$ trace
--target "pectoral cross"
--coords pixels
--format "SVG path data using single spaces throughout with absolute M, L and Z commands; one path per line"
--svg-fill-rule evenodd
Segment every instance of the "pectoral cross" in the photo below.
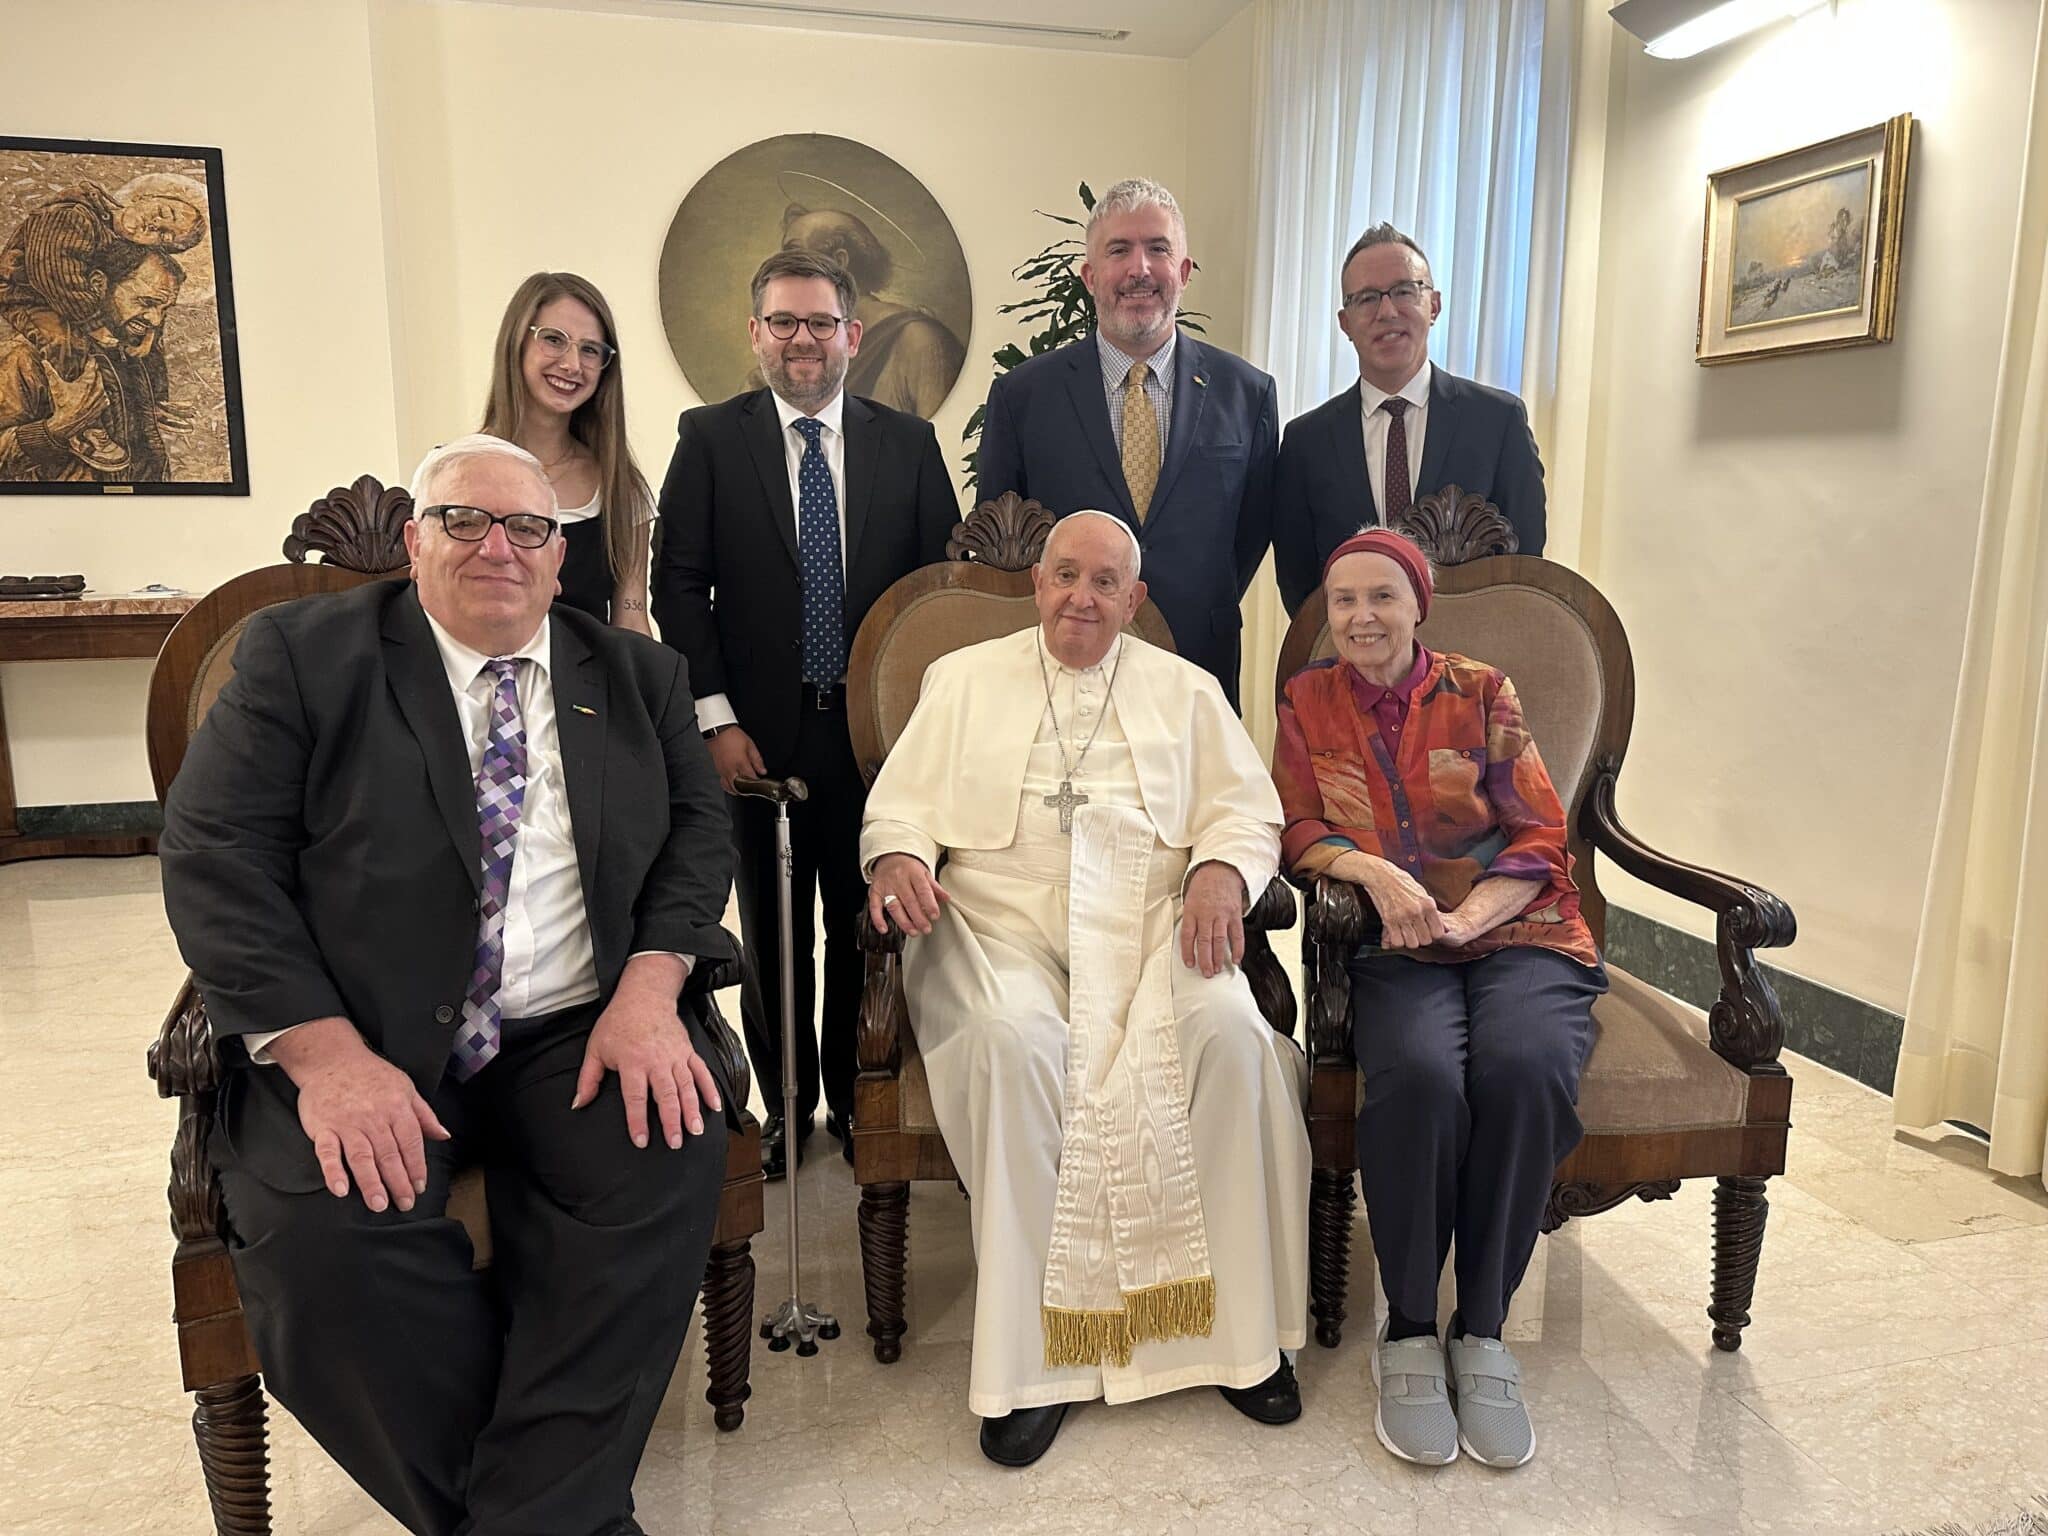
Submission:
M 1075 793 L 1070 779 L 1062 781 L 1057 793 L 1043 797 L 1043 803 L 1050 807 L 1057 807 L 1060 815 L 1060 827 L 1063 834 L 1071 834 L 1073 813 L 1075 807 L 1089 803 L 1089 797 L 1084 793 Z

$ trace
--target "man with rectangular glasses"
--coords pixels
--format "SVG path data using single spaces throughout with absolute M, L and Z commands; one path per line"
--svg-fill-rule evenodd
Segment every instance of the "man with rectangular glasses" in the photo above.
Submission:
M 1452 483 L 1485 497 L 1514 525 L 1522 554 L 1541 555 L 1546 533 L 1542 467 L 1521 399 L 1435 367 L 1428 358 L 1428 335 L 1443 306 L 1426 257 L 1414 240 L 1385 222 L 1366 230 L 1342 262 L 1338 325 L 1358 354 L 1360 382 L 1288 424 L 1279 455 L 1273 529 L 1276 575 L 1290 615 L 1317 588 L 1328 553 L 1363 526 L 1395 523 L 1422 497 Z
M 225 1067 L 210 1143 L 237 1283 L 268 1388 L 358 1483 L 411 1532 L 633 1534 L 632 1478 L 680 1350 L 714 1231 L 724 1176 L 729 1088 L 713 1065 L 700 1001 L 681 994 L 696 959 L 730 953 L 719 925 L 731 879 L 726 807 L 698 731 L 686 667 L 664 646 L 551 603 L 564 552 L 553 491 L 538 460 L 503 440 L 476 434 L 431 452 L 415 475 L 410 582 L 378 581 L 258 612 L 167 796 L 161 861 L 167 914 L 205 1002 Z M 469 1236 L 447 1208 L 454 1172 L 484 1167 L 495 1263 L 475 1271 Z
M 845 391 L 846 375 L 861 342 L 854 281 L 843 265 L 810 251 L 784 248 L 764 261 L 753 277 L 748 335 L 767 387 L 685 412 L 660 500 L 661 554 L 654 582 L 654 614 L 665 640 L 686 655 L 713 761 L 728 791 L 737 776 L 802 777 L 810 799 L 790 807 L 798 1101 L 796 1125 L 783 1125 L 778 887 L 772 807 L 752 798 L 733 805 L 739 906 L 748 957 L 742 1011 L 749 1054 L 770 1109 L 763 1128 L 764 1170 L 777 1179 L 799 1159 L 822 1090 L 831 1129 L 848 1161 L 862 964 L 855 925 L 867 896 L 857 853 L 866 789 L 852 751 L 845 709 L 845 668 L 853 639 L 870 606 L 903 574 L 943 559 L 959 508 L 932 426 L 920 418 Z M 826 915 L 821 1062 L 814 962 L 814 900 Z

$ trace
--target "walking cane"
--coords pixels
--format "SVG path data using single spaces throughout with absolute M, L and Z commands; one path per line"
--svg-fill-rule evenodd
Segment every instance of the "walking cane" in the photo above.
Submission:
M 787 1162 L 786 1185 L 790 1288 L 788 1297 L 762 1321 L 760 1333 L 772 1352 L 787 1351 L 794 1342 L 797 1356 L 817 1355 L 819 1340 L 835 1340 L 841 1331 L 835 1317 L 801 1299 L 796 1123 L 795 994 L 792 937 L 792 897 L 793 862 L 788 805 L 808 799 L 807 787 L 801 778 L 773 779 L 736 777 L 733 790 L 740 795 L 766 799 L 775 805 L 775 847 L 779 878 L 779 926 L 783 1119 Z

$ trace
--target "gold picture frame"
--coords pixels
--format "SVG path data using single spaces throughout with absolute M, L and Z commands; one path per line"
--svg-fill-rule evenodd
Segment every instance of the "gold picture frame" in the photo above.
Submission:
M 1714 173 L 1708 178 L 1695 361 L 1708 365 L 1800 352 L 1888 342 L 1893 335 L 1912 118 L 1905 112 L 1871 127 Z

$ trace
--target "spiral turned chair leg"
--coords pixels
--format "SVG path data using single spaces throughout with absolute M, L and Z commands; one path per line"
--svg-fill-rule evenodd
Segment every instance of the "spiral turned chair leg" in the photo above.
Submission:
M 1743 1330 L 1748 1324 L 1768 1211 L 1764 1177 L 1723 1176 L 1718 1179 L 1714 1199 L 1714 1266 L 1711 1304 L 1708 1310 L 1713 1326 L 1713 1341 L 1720 1350 L 1732 1352 L 1740 1348 Z
M 906 1328 L 904 1310 L 909 1184 L 905 1181 L 890 1181 L 863 1186 L 857 1214 L 869 1321 L 867 1326 L 877 1361 L 886 1365 L 901 1359 L 901 1341 Z
M 744 1419 L 744 1404 L 751 1395 L 750 1373 L 755 1285 L 755 1266 L 747 1238 L 713 1247 L 704 1281 L 703 1309 L 707 1372 L 706 1400 L 714 1409 L 714 1422 L 720 1431 L 739 1429 Z
M 1355 1194 L 1352 1170 L 1315 1169 L 1312 1174 L 1310 1262 L 1311 1303 L 1316 1322 L 1316 1339 L 1325 1348 L 1335 1348 L 1340 1341 L 1346 1314 L 1351 1233 Z
M 192 1424 L 217 1531 L 222 1536 L 269 1536 L 272 1530 L 267 1467 L 266 1404 L 259 1376 L 250 1375 L 198 1390 Z

